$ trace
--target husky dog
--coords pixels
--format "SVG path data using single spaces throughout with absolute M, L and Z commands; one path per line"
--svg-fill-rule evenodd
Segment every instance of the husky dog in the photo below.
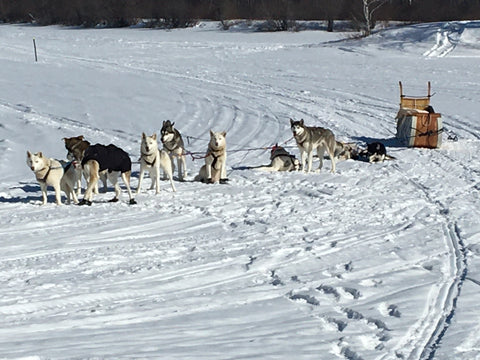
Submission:
M 115 191 L 115 196 L 110 202 L 116 202 L 121 193 L 121 189 L 118 183 L 118 177 L 120 174 L 127 189 L 130 200 L 130 204 L 136 204 L 130 188 L 131 166 L 131 160 L 128 154 L 123 150 L 112 144 L 108 145 L 103 145 L 99 144 L 91 145 L 86 141 L 82 140 L 80 144 L 77 142 L 73 142 L 65 138 L 65 145 L 67 149 L 73 156 L 76 160 L 80 162 L 83 170 L 87 177 L 87 187 L 85 191 L 84 198 L 78 205 L 92 205 L 93 190 L 99 179 L 99 172 L 108 170 L 107 176 L 110 182 L 114 185 Z
M 158 149 L 157 135 L 147 136 L 142 132 L 140 165 L 140 172 L 136 194 L 139 194 L 145 171 L 148 171 L 152 180 L 150 190 L 155 186 L 156 194 L 159 194 L 159 186 L 160 168 L 162 168 L 164 172 L 168 177 L 173 191 L 176 192 L 172 177 L 172 163 L 166 151 Z
M 184 143 L 182 137 L 180 133 L 174 126 L 175 123 L 170 122 L 170 119 L 163 122 L 161 133 L 161 141 L 163 145 L 163 148 L 168 154 L 171 158 L 172 164 L 172 169 L 175 170 L 174 160 L 175 156 L 177 158 L 178 176 L 180 181 L 183 181 L 187 176 L 185 149 Z
M 42 205 L 47 204 L 47 186 L 52 186 L 55 192 L 56 204 L 61 206 L 61 181 L 64 171 L 62 166 L 59 161 L 44 156 L 42 152 L 39 152 L 34 154 L 27 150 L 27 165 L 34 173 L 42 191 L 42 199 L 43 197 Z
M 358 150 L 356 145 L 348 143 L 344 143 L 339 141 L 336 141 L 335 153 L 335 157 L 340 160 L 357 159 L 358 159 Z
M 78 148 L 81 151 L 83 151 L 90 146 L 90 143 L 84 139 L 83 135 L 69 138 L 63 138 L 64 142 L 65 142 L 65 146 L 68 152 L 67 154 L 67 158 L 70 162 L 75 160 L 74 154 L 68 149 L 74 150 Z M 103 192 L 107 192 L 107 172 L 106 170 L 99 173 L 99 177 L 103 184 Z M 81 190 L 81 179 L 79 179 L 77 185 L 77 196 L 80 196 Z M 94 188 L 94 193 L 97 194 L 99 193 L 98 188 L 98 183 Z M 88 183 L 88 174 L 84 172 L 84 177 Z
M 81 164 L 75 160 L 69 161 L 59 160 L 62 166 L 64 171 L 61 181 L 61 188 L 65 193 L 67 197 L 67 204 L 70 204 L 72 198 L 74 203 L 78 205 L 78 199 L 75 191 L 75 187 L 81 180 L 82 172 L 81 168 Z
M 332 164 L 331 172 L 335 173 L 335 160 L 334 155 L 336 144 L 335 137 L 331 130 L 319 127 L 308 127 L 304 125 L 304 120 L 296 121 L 290 118 L 291 129 L 301 155 L 302 170 L 308 172 L 312 170 L 313 151 L 316 149 L 320 162 L 318 170 L 322 169 L 323 163 L 323 157 L 325 149 L 327 150 Z M 305 166 L 308 159 L 308 166 L 306 169 Z
M 202 182 L 213 183 L 217 182 L 224 183 L 228 182 L 226 171 L 226 160 L 227 156 L 226 149 L 226 132 L 214 132 L 210 129 L 210 139 L 205 159 L 205 163 L 200 170 L 199 174 L 195 177 L 195 181 L 200 181 Z
M 271 162 L 270 165 L 256 168 L 256 170 L 263 171 L 298 171 L 300 167 L 300 162 L 295 156 L 290 154 L 286 149 L 276 144 L 272 147 L 270 157 Z
M 361 156 L 363 156 L 367 157 L 369 162 L 371 163 L 378 162 L 382 162 L 385 160 L 391 160 L 396 158 L 388 155 L 387 154 L 386 150 L 385 145 L 379 142 L 372 142 L 374 143 L 367 144 L 367 149 L 362 150 L 360 153 Z

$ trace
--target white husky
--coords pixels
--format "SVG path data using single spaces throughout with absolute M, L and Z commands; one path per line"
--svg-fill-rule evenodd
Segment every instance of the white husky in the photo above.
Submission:
M 41 188 L 43 200 L 42 205 L 47 204 L 47 186 L 52 186 L 55 192 L 56 204 L 61 206 L 61 192 L 60 194 L 61 187 L 60 183 L 64 172 L 63 168 L 59 161 L 44 156 L 42 152 L 39 152 L 34 154 L 27 150 L 27 165 L 34 173 Z
M 172 162 L 166 151 L 158 149 L 157 135 L 147 136 L 142 132 L 140 165 L 140 171 L 137 190 L 137 195 L 141 189 L 141 186 L 145 171 L 148 171 L 152 181 L 150 189 L 152 189 L 155 185 L 156 194 L 159 194 L 160 172 L 160 168 L 162 169 L 169 179 L 173 191 L 176 191 L 173 181 L 172 168 Z
M 210 139 L 205 158 L 205 164 L 201 168 L 199 174 L 195 177 L 195 181 L 200 181 L 209 183 L 213 183 L 217 182 L 224 183 L 228 182 L 226 171 L 226 161 L 227 157 L 226 148 L 226 132 L 214 132 L 210 129 Z
M 78 204 L 77 191 L 76 193 L 75 188 L 81 181 L 82 171 L 81 164 L 75 160 L 69 161 L 59 160 L 64 170 L 60 185 L 61 186 L 61 190 L 65 192 L 67 199 L 66 203 L 70 205 L 71 198 L 75 204 Z

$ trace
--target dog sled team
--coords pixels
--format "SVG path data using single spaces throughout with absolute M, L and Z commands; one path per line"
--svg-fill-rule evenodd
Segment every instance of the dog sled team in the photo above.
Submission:
M 98 182 L 102 181 L 104 192 L 107 188 L 107 179 L 113 186 L 116 194 L 109 202 L 117 202 L 121 194 L 121 190 L 118 180 L 120 176 L 128 193 L 130 204 L 136 204 L 130 184 L 132 169 L 132 162 L 128 153 L 114 145 L 92 144 L 82 136 L 63 138 L 69 162 L 47 158 L 42 152 L 34 153 L 27 151 L 27 165 L 34 173 L 42 191 L 42 204 L 47 204 L 47 185 L 54 188 L 56 204 L 61 205 L 61 191 L 65 192 L 67 204 L 91 205 L 94 194 L 98 194 Z M 337 141 L 332 131 L 326 128 L 305 126 L 303 119 L 297 122 L 290 118 L 291 130 L 300 154 L 300 160 L 277 144 L 271 148 L 270 165 L 254 168 L 260 171 L 312 171 L 314 151 L 317 155 L 319 160 L 318 172 L 322 167 L 325 150 L 331 162 L 331 173 L 335 172 L 335 159 L 358 159 L 365 158 L 372 162 L 394 159 L 386 154 L 385 146 L 380 143 L 369 144 L 366 149 L 359 151 L 355 146 Z M 160 139 L 162 145 L 161 149 L 156 134 L 149 136 L 142 132 L 140 151 L 140 169 L 136 194 L 141 191 L 145 173 L 148 172 L 151 180 L 150 190 L 154 189 L 157 195 L 160 190 L 160 176 L 162 171 L 165 179 L 169 180 L 172 192 L 176 191 L 173 178 L 176 160 L 179 181 L 183 181 L 187 178 L 186 156 L 187 152 L 181 134 L 168 119 L 163 122 Z M 227 154 L 226 132 L 215 132 L 210 129 L 210 138 L 204 158 L 205 163 L 193 180 L 208 183 L 228 183 L 226 168 Z M 79 201 L 82 175 L 87 183 L 83 198 Z

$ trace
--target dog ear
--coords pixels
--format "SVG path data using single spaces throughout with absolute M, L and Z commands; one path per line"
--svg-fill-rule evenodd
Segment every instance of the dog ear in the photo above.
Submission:
M 31 157 L 32 155 L 32 153 L 31 152 L 27 150 L 27 157 Z
M 303 127 L 304 123 L 304 119 L 301 119 L 300 122 L 300 123 Z
M 172 122 L 171 125 L 173 129 L 175 122 Z
M 84 136 L 82 135 L 78 136 L 77 135 L 77 139 L 82 140 L 84 140 Z
M 214 136 L 214 132 L 210 129 L 210 135 L 213 136 Z
M 43 153 L 41 152 L 39 152 L 37 153 L 38 157 L 42 158 L 43 157 Z
M 152 136 L 152 137 L 155 141 L 157 139 L 157 135 L 155 132 Z
M 291 117 L 290 120 L 290 124 L 293 125 L 294 121 Z
M 146 137 L 146 135 L 143 131 L 142 133 L 142 139 L 145 139 Z
M 227 135 L 226 131 L 223 131 L 221 134 L 224 136 L 222 137 L 226 137 L 226 133 Z

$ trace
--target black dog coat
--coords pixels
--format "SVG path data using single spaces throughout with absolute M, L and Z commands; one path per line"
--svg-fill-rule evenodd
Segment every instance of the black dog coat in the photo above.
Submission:
M 99 171 L 107 170 L 110 172 L 115 171 L 119 171 L 123 173 L 131 171 L 131 160 L 129 156 L 125 151 L 118 147 L 112 144 L 106 146 L 99 144 L 94 145 L 90 146 L 85 150 L 83 159 L 82 160 L 82 166 L 90 160 L 96 160 L 99 164 Z

